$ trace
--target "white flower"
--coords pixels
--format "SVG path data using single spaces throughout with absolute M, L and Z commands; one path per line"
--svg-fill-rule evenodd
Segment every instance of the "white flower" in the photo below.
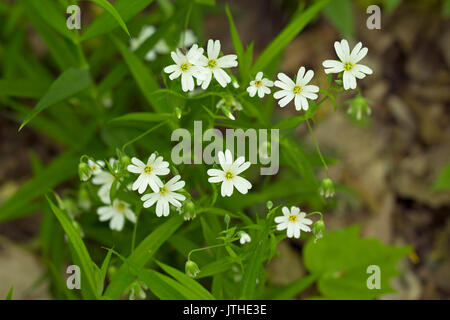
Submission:
M 105 165 L 105 162 L 100 160 L 93 161 L 89 159 L 88 162 L 88 164 L 91 170 L 93 175 L 99 174 L 102 170 L 102 169 Z
M 247 89 L 248 92 L 250 97 L 254 97 L 257 92 L 260 98 L 263 98 L 265 94 L 270 94 L 271 92 L 270 87 L 273 87 L 273 81 L 270 80 L 266 78 L 263 78 L 263 72 L 258 72 L 255 79 L 250 82 L 250 86 Z
M 251 238 L 247 233 L 243 232 L 242 232 L 240 236 L 240 244 L 242 244 L 242 245 L 246 243 L 247 242 L 251 242 Z
M 156 215 L 159 217 L 164 216 L 168 216 L 170 212 L 169 204 L 171 204 L 177 208 L 179 208 L 183 205 L 178 201 L 183 201 L 187 198 L 184 195 L 174 192 L 184 187 L 185 183 L 184 181 L 180 180 L 180 174 L 171 179 L 165 184 L 156 192 L 143 195 L 140 200 L 144 201 L 143 206 L 146 208 L 151 207 L 156 201 Z
M 110 172 L 103 170 L 102 171 L 98 173 L 93 177 L 92 182 L 92 183 L 96 185 L 100 185 L 100 187 L 97 194 L 103 203 L 108 204 L 110 203 L 110 191 L 115 178 Z
M 182 32 L 180 36 L 180 39 L 178 47 L 182 47 L 187 48 L 191 47 L 193 44 L 197 42 L 197 38 L 192 30 L 188 29 L 187 30 Z M 183 38 L 184 40 L 184 45 L 183 42 Z
M 98 215 L 100 216 L 99 219 L 101 221 L 105 221 L 110 220 L 109 227 L 110 225 L 110 229 L 120 231 L 123 229 L 124 223 L 126 218 L 133 223 L 136 223 L 136 217 L 132 210 L 129 208 L 129 204 L 121 200 L 115 199 L 112 205 L 99 207 L 97 210 Z
M 189 50 L 185 56 L 178 48 L 176 51 L 171 52 L 171 56 L 175 63 L 175 64 L 168 66 L 164 68 L 164 72 L 170 73 L 169 77 L 172 81 L 177 78 L 181 75 L 181 79 L 182 89 L 185 92 L 194 90 L 194 81 L 193 77 L 200 79 L 205 79 L 207 73 L 206 72 L 205 68 L 197 65 L 197 61 L 202 55 L 204 50 L 203 48 L 199 48 L 197 44 L 194 44 Z
M 150 26 L 144 26 L 141 30 L 138 38 L 130 38 L 130 49 L 133 51 L 137 50 L 142 44 L 144 42 L 157 31 L 154 26 L 148 25 Z M 148 51 L 145 57 L 145 60 L 152 61 L 156 59 L 157 54 L 167 54 L 170 50 L 166 42 L 162 39 L 155 44 L 154 48 Z
M 138 190 L 138 192 L 142 194 L 146 189 L 148 184 L 154 192 L 158 192 L 159 188 L 163 186 L 162 182 L 158 176 L 161 175 L 167 175 L 170 171 L 168 167 L 169 163 L 163 160 L 162 156 L 156 157 L 156 153 L 152 153 L 148 159 L 147 164 L 143 163 L 143 162 L 134 156 L 131 160 L 132 164 L 128 165 L 127 170 L 133 173 L 139 174 L 139 176 L 132 186 L 132 190 Z
M 305 218 L 306 214 L 305 212 L 300 212 L 300 209 L 298 207 L 292 206 L 290 212 L 287 206 L 282 208 L 283 216 L 275 217 L 274 221 L 278 224 L 277 226 L 277 230 L 282 230 L 287 229 L 287 236 L 291 238 L 293 237 L 298 238 L 300 237 L 300 230 L 307 232 L 311 232 L 311 228 L 307 225 L 311 225 L 313 223 L 311 219 Z
M 319 96 L 316 94 L 319 90 L 319 87 L 314 85 L 308 85 L 314 75 L 314 71 L 310 70 L 305 73 L 306 69 L 302 66 L 298 71 L 296 81 L 291 80 L 288 76 L 283 73 L 278 73 L 278 80 L 273 84 L 283 90 L 275 92 L 273 96 L 276 99 L 280 99 L 278 102 L 279 106 L 283 108 L 290 102 L 294 99 L 295 106 L 296 110 L 308 110 L 309 106 L 307 99 L 315 100 Z
M 351 89 L 355 89 L 357 85 L 356 79 L 363 79 L 367 74 L 371 74 L 374 72 L 370 68 L 364 65 L 358 64 L 366 55 L 369 49 L 362 47 L 362 43 L 360 42 L 355 46 L 351 52 L 347 40 L 344 39 L 340 42 L 336 41 L 334 45 L 336 53 L 340 60 L 341 61 L 333 60 L 327 60 L 322 63 L 325 68 L 325 73 L 339 73 L 343 71 L 343 84 L 345 90 Z
M 225 154 L 220 150 L 218 154 L 220 164 L 223 170 L 215 169 L 209 169 L 206 173 L 210 176 L 208 180 L 211 183 L 217 183 L 222 182 L 221 189 L 221 194 L 223 197 L 232 195 L 234 186 L 241 194 L 246 194 L 252 186 L 250 182 L 244 178 L 237 175 L 248 169 L 251 163 L 249 162 L 245 162 L 245 158 L 242 156 L 237 159 L 233 163 L 233 158 L 230 150 L 226 149 Z
M 232 81 L 231 77 L 222 69 L 227 68 L 235 67 L 239 64 L 236 60 L 237 56 L 233 54 L 223 56 L 218 59 L 220 53 L 221 45 L 219 40 L 214 41 L 210 39 L 207 45 L 207 53 L 208 57 L 201 55 L 197 61 L 197 65 L 206 68 L 208 72 L 206 72 L 204 79 L 200 79 L 197 81 L 198 85 L 201 85 L 202 89 L 207 89 L 214 74 L 214 77 L 222 87 L 226 87 L 226 85 Z

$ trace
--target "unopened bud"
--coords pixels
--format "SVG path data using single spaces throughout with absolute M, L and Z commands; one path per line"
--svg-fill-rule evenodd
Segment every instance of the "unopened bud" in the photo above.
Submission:
M 88 164 L 84 162 L 80 162 L 79 164 L 78 171 L 79 177 L 81 181 L 85 181 L 89 180 L 92 175 L 92 173 L 91 169 Z
M 185 268 L 185 272 L 189 277 L 194 278 L 200 273 L 200 270 L 197 264 L 191 260 L 188 260 L 186 263 Z

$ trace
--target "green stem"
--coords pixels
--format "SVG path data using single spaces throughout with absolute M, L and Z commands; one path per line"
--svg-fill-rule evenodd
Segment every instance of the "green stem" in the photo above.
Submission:
M 133 139 L 129 141 L 123 145 L 122 150 L 124 153 L 125 148 L 129 145 L 134 143 L 135 142 L 139 140 L 154 130 L 168 123 L 170 121 L 168 120 L 167 120 L 163 122 L 155 126 L 154 126 L 143 133 L 139 135 Z
M 306 217 L 316 214 L 319 214 L 321 218 L 322 221 L 323 219 L 323 214 L 321 212 L 317 211 L 310 213 L 305 216 Z
M 138 224 L 141 211 L 142 207 L 141 209 L 140 207 L 136 214 L 136 222 L 133 229 L 132 239 L 131 248 L 131 249 L 132 254 L 135 248 L 135 244 L 137 229 Z
M 214 245 L 206 247 L 194 249 L 189 252 L 188 257 L 188 262 L 190 259 L 190 257 L 192 253 L 201 251 L 210 249 L 220 247 L 226 246 L 227 244 L 225 243 L 221 243 L 223 244 Z
M 310 119 L 306 119 L 307 124 L 310 134 L 312 137 L 317 152 L 326 171 L 326 175 L 328 178 L 328 167 L 321 152 L 319 147 L 315 136 L 310 123 L 309 120 Z

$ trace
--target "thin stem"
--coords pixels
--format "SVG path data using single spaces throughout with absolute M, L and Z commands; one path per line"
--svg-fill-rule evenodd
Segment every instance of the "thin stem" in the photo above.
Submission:
M 139 140 L 154 130 L 164 125 L 170 121 L 168 120 L 165 121 L 149 129 L 143 133 L 131 140 L 124 144 L 122 148 L 122 151 L 124 151 L 127 146 Z
M 326 171 L 326 175 L 328 178 L 328 167 L 321 152 L 319 147 L 315 136 L 310 123 L 308 118 L 307 120 L 306 120 L 309 131 L 315 145 L 316 150 L 319 156 Z
M 136 223 L 134 225 L 132 237 L 131 250 L 132 254 L 135 248 L 135 244 L 137 229 L 138 224 L 141 211 L 142 208 L 139 208 L 136 215 Z
M 305 216 L 306 217 L 316 214 L 319 214 L 321 218 L 322 221 L 323 219 L 323 214 L 321 212 L 317 211 L 310 213 Z
M 188 257 L 188 262 L 190 259 L 190 257 L 192 253 L 201 251 L 214 248 L 226 246 L 228 244 L 224 243 L 221 243 L 223 244 L 214 245 L 206 247 L 194 249 L 189 252 Z

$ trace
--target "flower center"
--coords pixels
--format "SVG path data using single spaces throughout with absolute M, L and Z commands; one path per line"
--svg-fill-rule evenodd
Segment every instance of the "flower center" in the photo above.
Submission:
M 145 173 L 150 174 L 152 171 L 153 170 L 152 167 L 148 166 L 146 166 L 144 170 Z
M 119 203 L 116 205 L 116 209 L 120 212 L 122 213 L 124 212 L 126 207 L 125 206 L 123 203 Z
M 167 195 L 169 191 L 164 187 L 160 188 L 159 192 L 162 196 L 166 196 Z
M 211 60 L 213 59 L 209 60 L 207 66 L 212 69 L 213 68 L 215 68 L 217 64 L 217 61 L 215 60 Z
M 297 222 L 297 215 L 290 215 L 289 217 L 289 221 L 294 223 Z
M 227 180 L 231 180 L 233 177 L 233 173 L 229 170 L 225 172 L 225 177 Z
M 190 66 L 186 61 L 185 63 L 181 64 L 180 67 L 181 71 L 184 72 L 188 71 Z
M 254 84 L 256 87 L 260 87 L 262 85 L 262 81 L 257 80 L 257 81 L 254 82 Z
M 302 91 L 302 87 L 298 85 L 295 85 L 293 89 L 293 92 L 296 94 L 298 94 Z
M 349 71 L 353 69 L 354 65 L 354 64 L 350 62 L 346 62 L 345 64 L 344 62 L 344 69 L 345 71 Z

